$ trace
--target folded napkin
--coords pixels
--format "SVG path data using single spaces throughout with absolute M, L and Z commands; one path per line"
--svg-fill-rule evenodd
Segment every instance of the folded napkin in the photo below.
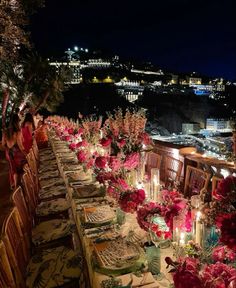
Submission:
M 138 277 L 133 274 L 127 274 L 117 277 L 118 281 L 120 279 L 123 286 L 127 286 L 130 282 L 132 288 L 139 288 L 137 287 L 144 288 L 159 288 L 159 286 L 157 282 L 154 278 L 152 274 L 150 272 L 146 272 L 141 275 L 141 277 Z

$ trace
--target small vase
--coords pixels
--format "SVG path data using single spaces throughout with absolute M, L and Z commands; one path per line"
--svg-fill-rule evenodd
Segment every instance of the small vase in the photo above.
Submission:
M 122 209 L 118 207 L 116 210 L 117 223 L 121 226 L 122 225 L 125 223 L 125 218 L 126 218 L 125 214 L 126 214 Z
M 153 245 L 149 246 L 145 246 L 145 252 L 147 260 L 148 266 L 148 271 L 149 271 L 154 275 L 158 275 L 160 274 L 161 266 L 160 249 L 160 248 Z

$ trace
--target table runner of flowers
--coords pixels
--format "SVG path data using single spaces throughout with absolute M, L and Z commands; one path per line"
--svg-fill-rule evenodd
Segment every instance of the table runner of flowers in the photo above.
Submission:
M 199 208 L 193 207 L 190 200 L 184 198 L 180 191 L 173 191 L 163 190 L 159 202 L 146 198 L 147 194 L 143 187 L 139 188 L 133 180 L 134 173 L 138 174 L 143 167 L 144 155 L 145 151 L 151 150 L 153 144 L 149 136 L 145 131 L 146 118 L 144 110 L 129 110 L 123 111 L 119 109 L 109 114 L 104 122 L 102 118 L 89 117 L 82 119 L 81 123 L 58 116 L 52 116 L 47 119 L 48 125 L 55 130 L 58 137 L 68 143 L 69 148 L 75 152 L 78 160 L 85 170 L 91 169 L 97 180 L 105 186 L 108 194 L 117 200 L 118 205 L 125 212 L 136 213 L 138 222 L 141 228 L 148 232 L 150 230 L 162 239 L 171 239 L 176 245 L 176 261 L 167 256 L 166 261 L 172 275 L 175 287 L 182 288 L 192 287 L 197 288 L 236 288 L 236 212 L 235 208 L 236 198 L 236 177 L 229 176 L 219 182 L 210 202 L 202 203 Z M 162 231 L 157 223 L 152 222 L 155 215 L 163 218 L 168 228 L 168 231 Z M 191 240 L 191 232 L 197 233 L 198 228 L 204 228 L 204 234 L 200 242 L 193 236 Z M 181 240 L 181 235 L 186 237 Z M 190 240 L 186 235 L 190 236 Z

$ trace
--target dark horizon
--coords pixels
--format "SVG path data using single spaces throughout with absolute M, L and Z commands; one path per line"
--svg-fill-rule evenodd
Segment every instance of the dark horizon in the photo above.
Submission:
M 48 56 L 62 55 L 65 50 L 77 46 L 92 49 L 106 50 L 125 58 L 135 58 L 141 61 L 149 61 L 161 68 L 180 72 L 195 71 L 211 77 L 222 77 L 229 80 L 236 80 L 236 22 L 233 11 L 233 0 L 225 0 L 223 4 L 218 0 L 206 3 L 202 0 L 198 1 L 195 6 L 190 6 L 187 0 L 168 0 L 163 3 L 157 3 L 157 1 L 146 1 L 145 4 L 139 5 L 133 0 L 126 2 L 122 0 L 114 3 L 106 0 L 99 2 L 92 0 L 88 1 L 68 0 L 62 3 L 55 0 L 46 0 L 46 6 L 33 16 L 30 28 L 32 32 L 32 39 L 36 49 L 41 53 Z

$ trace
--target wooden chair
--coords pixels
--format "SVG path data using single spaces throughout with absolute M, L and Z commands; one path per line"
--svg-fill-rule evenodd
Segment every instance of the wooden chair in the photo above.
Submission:
M 11 288 L 17 288 L 13 274 L 11 270 L 10 264 L 7 255 L 5 246 L 2 240 L 0 240 L 0 288 L 4 288 L 8 287 Z
M 25 240 L 24 235 L 21 229 L 22 225 L 17 208 L 15 206 L 10 212 L 6 218 L 2 228 L 2 239 L 5 245 L 10 265 L 12 270 L 15 277 L 16 287 L 25 287 L 24 276 L 28 261 L 30 257 L 30 252 L 27 248 L 27 244 Z
M 29 244 L 31 239 L 34 246 L 34 248 L 41 249 L 47 247 L 55 247 L 64 244 L 69 246 L 75 226 L 75 225 L 71 220 L 67 219 L 60 219 L 60 218 L 42 222 L 34 227 L 33 226 L 32 220 L 30 216 L 30 213 L 27 207 L 21 187 L 18 187 L 13 193 L 12 198 L 13 202 L 18 210 L 20 216 L 23 224 L 23 228 L 22 229 L 26 239 Z
M 198 168 L 193 167 L 191 166 L 187 166 L 185 178 L 184 191 L 184 196 L 187 197 L 191 197 L 192 195 L 201 194 L 205 189 L 205 192 L 208 188 L 209 183 L 211 175 L 208 173 Z
M 149 178 L 151 174 L 151 170 L 152 168 L 156 168 L 160 169 L 162 157 L 160 154 L 153 152 L 147 152 L 146 160 L 145 171 Z
M 69 219 L 68 218 L 68 210 L 70 206 L 68 200 L 64 198 L 58 198 L 51 200 L 46 200 L 39 203 L 38 202 L 36 198 L 35 200 L 35 195 L 36 193 L 32 184 L 30 177 L 28 177 L 27 173 L 24 173 L 22 177 L 22 184 L 24 192 L 25 199 L 28 207 L 29 207 L 29 210 L 31 218 L 35 220 L 35 223 L 38 223 L 42 221 L 51 220 L 57 218 Z
M 177 159 L 170 156 L 165 156 L 164 159 L 164 174 L 162 178 L 164 182 L 164 186 L 167 188 L 173 188 L 180 180 L 183 164 L 183 162 Z
M 62 246 L 50 249 L 40 250 L 40 252 L 35 254 L 31 257 L 26 248 L 27 246 L 22 232 L 19 214 L 16 207 L 14 207 L 7 217 L 3 225 L 2 239 L 5 245 L 7 254 L 12 271 L 15 276 L 16 286 L 18 288 L 33 287 L 39 287 L 43 288 L 52 287 L 63 287 L 68 284 L 73 283 L 74 287 L 80 287 L 78 283 L 81 281 L 83 259 L 78 252 L 68 248 L 69 247 Z

